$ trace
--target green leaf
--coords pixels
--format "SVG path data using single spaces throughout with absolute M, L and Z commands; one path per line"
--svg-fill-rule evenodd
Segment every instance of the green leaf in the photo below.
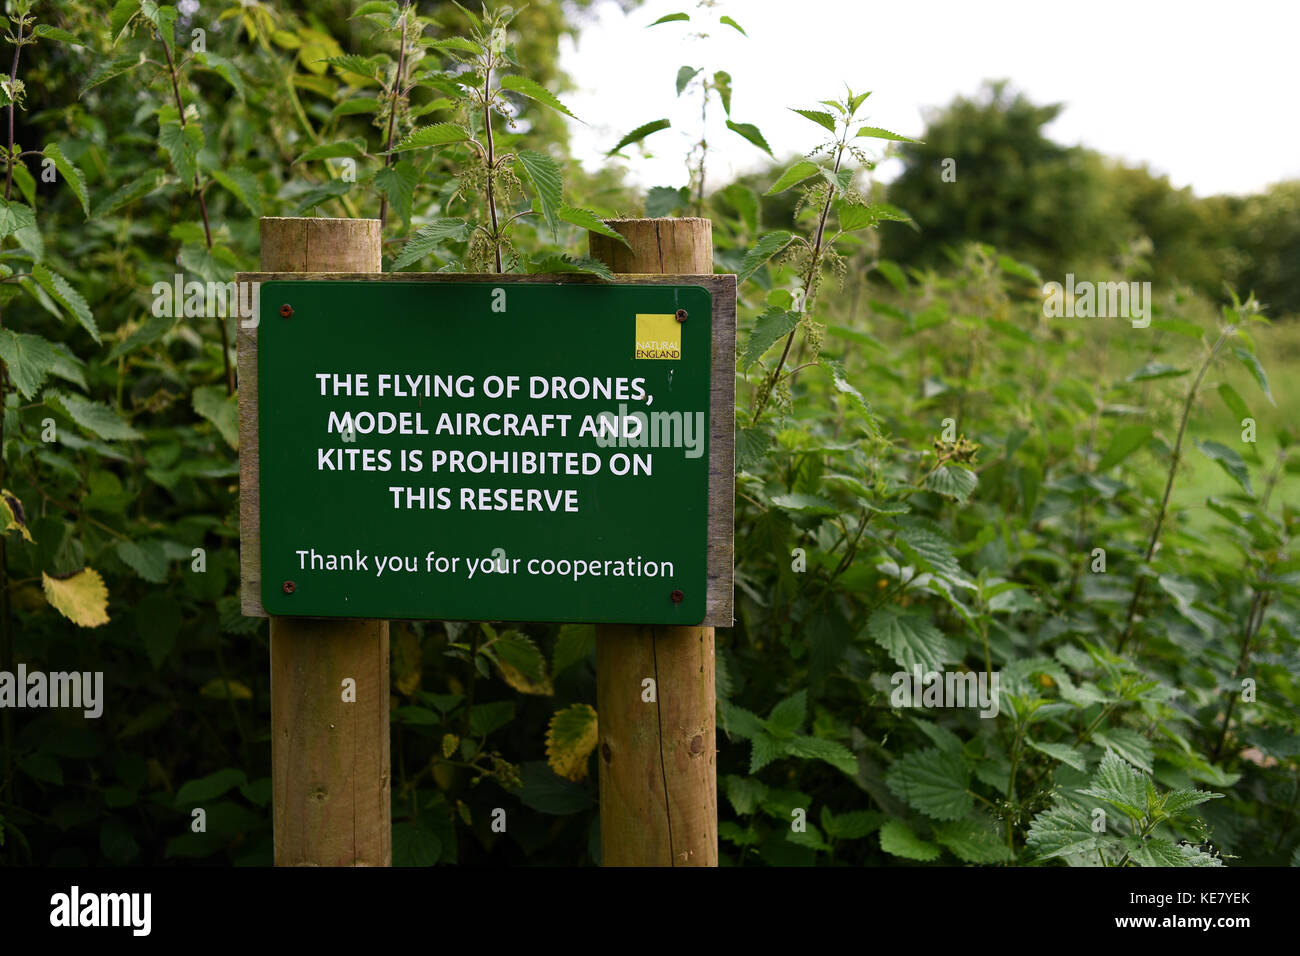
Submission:
M 688 66 L 683 66 L 679 68 L 676 79 L 676 92 L 679 97 L 692 78 L 701 72 L 702 69 Z
M 900 529 L 896 540 L 900 547 L 909 558 L 918 559 L 925 569 L 950 578 L 962 578 L 961 570 L 952 549 L 952 545 L 937 534 L 925 528 L 908 526 Z
M 1039 742 L 1029 738 L 1025 738 L 1030 747 L 1043 753 L 1081 772 L 1086 772 L 1087 763 L 1082 754 L 1066 744 Z
M 830 360 L 826 360 L 820 363 L 830 371 L 832 376 L 832 386 L 837 392 L 846 396 L 850 404 L 865 420 L 869 431 L 873 434 L 878 433 L 878 422 L 865 399 L 853 384 L 848 381 L 846 372 L 840 363 Z
M 234 167 L 227 169 L 214 169 L 210 172 L 215 181 L 234 196 L 249 212 L 255 218 L 260 218 L 262 213 L 261 192 L 255 175 L 243 167 Z
M 887 818 L 881 813 L 876 811 L 862 810 L 832 815 L 827 807 L 823 807 L 821 822 L 828 836 L 834 839 L 861 839 L 878 830 Z
M 1103 845 L 1103 838 L 1092 830 L 1091 816 L 1084 810 L 1071 805 L 1059 804 L 1035 816 L 1026 835 L 1026 845 L 1035 852 L 1036 859 L 1042 861 L 1059 857 L 1077 857 L 1093 853 Z
M 688 191 L 686 187 L 677 188 L 657 186 L 648 190 L 645 202 L 645 214 L 647 218 L 659 218 L 672 215 L 677 210 L 687 207 L 690 200 Z
M 561 171 L 557 163 L 549 155 L 533 150 L 521 150 L 517 155 L 528 177 L 533 184 L 542 216 L 551 233 L 553 239 L 557 237 L 559 220 L 558 211 L 563 204 Z
M 227 444 L 234 450 L 238 451 L 238 413 L 234 395 L 228 396 L 224 388 L 217 386 L 201 386 L 193 390 L 192 403 L 195 412 L 213 424 Z
M 765 195 L 775 195 L 821 172 L 821 167 L 817 164 L 807 160 L 800 160 L 786 170 L 768 190 Z
M 686 21 L 690 20 L 689 14 L 682 12 L 664 15 L 649 25 L 650 27 L 668 22 L 681 21 Z
M 419 174 L 414 164 L 408 160 L 402 160 L 392 166 L 379 169 L 374 178 L 374 185 L 387 199 L 394 210 L 402 220 L 409 223 L 411 216 L 414 191 L 420 180 Z
M 630 249 L 630 245 L 625 237 L 607 225 L 593 213 L 587 210 L 575 207 L 563 206 L 558 211 L 558 217 L 564 221 L 582 228 L 617 240 Z
M 1101 763 L 1088 788 L 1080 792 L 1111 804 L 1133 819 L 1141 819 L 1147 812 L 1147 777 L 1122 759 L 1113 749 L 1108 749 L 1102 759 Z
M 515 717 L 517 708 L 514 701 L 486 702 L 475 703 L 470 712 L 469 724 L 470 732 L 475 737 L 485 736 L 506 725 Z
M 807 690 L 802 690 L 784 699 L 774 706 L 765 723 L 767 730 L 777 737 L 788 737 L 794 735 L 803 725 L 807 715 Z
M 720 17 L 719 24 L 727 25 L 732 27 L 743 35 L 747 36 L 747 35 L 743 28 L 733 19 L 729 16 L 724 15 Z
M 556 273 L 570 273 L 596 275 L 604 281 L 614 281 L 614 274 L 604 262 L 587 257 L 575 257 L 565 254 L 551 254 L 539 258 L 529 259 L 527 272 L 535 274 Z
M 64 392 L 48 390 L 44 393 L 44 400 L 65 412 L 78 426 L 100 438 L 107 440 L 134 440 L 144 437 L 107 405 Z
M 90 207 L 85 178 L 81 170 L 68 160 L 58 145 L 54 143 L 46 144 L 43 155 L 54 161 L 55 168 L 61 174 L 80 202 L 87 219 L 90 215 Z
M 731 110 L 732 88 L 732 79 L 729 73 L 720 70 L 715 72 L 713 79 L 714 87 L 718 94 L 724 109 L 724 113 L 729 117 Z
M 32 31 L 32 36 L 38 38 L 49 38 L 64 43 L 81 46 L 89 46 L 87 44 L 69 31 L 46 24 L 37 24 Z
M 1253 417 L 1247 405 L 1233 386 L 1225 382 L 1218 386 L 1218 393 L 1228 407 L 1237 417 L 1239 421 Z
M 576 119 L 569 109 L 562 104 L 560 100 L 544 87 L 531 79 L 521 76 L 503 76 L 499 82 L 502 88 L 529 98 Z
M 101 341 L 99 331 L 89 305 L 79 292 L 62 276 L 50 270 L 41 263 L 34 263 L 31 274 L 36 280 L 57 303 L 74 316 L 78 322 L 92 337 L 97 344 Z
M 362 158 L 366 155 L 365 142 L 360 138 L 330 143 L 323 143 L 312 147 L 293 160 L 295 164 L 310 161 L 334 158 Z
M 1150 837 L 1144 840 L 1137 837 L 1126 837 L 1121 844 L 1134 864 L 1144 867 L 1223 866 L 1222 861 L 1190 846 L 1180 846 L 1167 839 L 1156 837 Z
M 640 142 L 653 133 L 671 127 L 671 121 L 665 118 L 646 123 L 627 134 L 612 148 L 604 155 L 611 156 L 617 153 L 626 146 Z
M 1153 430 L 1149 425 L 1135 424 L 1121 427 L 1114 434 L 1106 451 L 1097 464 L 1096 471 L 1102 472 L 1110 469 L 1147 444 L 1153 435 Z
M 873 612 L 868 620 L 866 631 L 873 641 L 885 650 L 896 664 L 910 675 L 919 669 L 922 674 L 941 670 L 945 662 L 956 658 L 955 652 L 944 634 L 923 616 L 907 612 L 895 605 L 884 605 Z M 919 693 L 919 689 L 914 688 L 914 693 Z
M 1213 799 L 1222 798 L 1223 794 L 1194 789 L 1177 789 L 1163 794 L 1159 802 L 1158 809 L 1164 816 L 1172 818 L 1179 816 L 1195 806 Z
M 926 487 L 930 490 L 964 503 L 976 487 L 978 478 L 975 472 L 963 467 L 952 465 L 946 465 L 937 469 L 929 475 L 926 481 Z
M 110 34 L 112 45 L 116 45 L 124 31 L 131 21 L 140 11 L 140 5 L 138 0 L 117 0 L 110 14 Z
M 142 54 L 132 54 L 119 56 L 102 63 L 94 69 L 81 88 L 79 98 L 83 97 L 88 92 L 103 84 L 140 66 L 144 61 Z
M 879 831 L 881 849 L 894 856 L 921 862 L 929 862 L 938 858 L 942 852 L 940 848 L 934 844 L 920 839 L 907 824 L 900 820 L 892 819 L 882 824 Z
M 1265 371 L 1254 353 L 1239 346 L 1234 346 L 1234 353 L 1242 364 L 1252 375 L 1271 404 L 1276 406 Z
M 1138 732 L 1129 728 L 1113 727 L 1095 731 L 1091 736 L 1093 742 L 1114 752 L 1144 773 L 1152 773 L 1152 743 Z
M 1213 441 L 1200 441 L 1198 438 L 1195 442 L 1197 448 L 1209 459 L 1218 463 L 1223 470 L 1238 483 L 1247 494 L 1254 496 L 1249 473 L 1246 465 L 1237 452 L 1220 443 Z
M 1181 369 L 1166 363 L 1152 361 L 1148 363 L 1128 376 L 1125 381 L 1132 382 L 1178 377 L 1187 374 L 1189 370 L 1185 368 Z
M 392 148 L 391 152 L 399 152 L 417 149 L 442 146 L 469 141 L 472 137 L 464 127 L 451 123 L 437 123 L 415 129 Z
M 167 121 L 160 126 L 158 144 L 168 155 L 174 170 L 187 187 L 191 188 L 198 166 L 198 154 L 203 145 L 203 134 L 201 126 L 196 122 L 191 122 L 182 127 L 178 121 Z
M 1010 862 L 1014 859 L 1012 851 L 992 821 L 979 818 L 968 818 L 939 825 L 935 829 L 935 841 L 944 846 L 959 859 L 966 863 L 977 864 L 988 864 Z
M 165 582 L 167 576 L 168 562 L 165 551 L 161 543 L 156 541 L 138 541 L 122 540 L 117 543 L 116 550 L 119 558 L 139 575 L 143 580 L 157 584 Z
M 850 777 L 856 776 L 858 769 L 857 759 L 851 751 L 841 743 L 823 738 L 807 736 L 796 736 L 784 742 L 786 754 L 806 759 L 819 759 L 838 769 Z
M 53 370 L 59 357 L 52 343 L 39 336 L 15 332 L 8 328 L 0 328 L 0 356 L 8 372 L 9 378 L 25 400 L 30 400 L 37 392 L 49 373 Z
M 393 824 L 391 833 L 392 865 L 396 867 L 431 867 L 437 864 L 442 852 L 442 843 L 440 837 L 430 829 L 426 823 L 417 821 L 400 821 Z
M 520 767 L 521 788 L 514 793 L 526 807 L 541 813 L 555 815 L 570 815 L 590 808 L 594 804 L 592 792 L 589 788 L 562 778 L 555 774 L 547 764 L 541 761 L 524 763 Z
M 866 126 L 859 129 L 854 136 L 859 137 L 864 137 L 903 142 L 916 143 L 921 143 L 921 141 L 897 134 L 881 128 Z
M 734 774 L 728 774 L 723 777 L 721 781 L 724 792 L 738 815 L 745 816 L 754 813 L 767 790 L 766 786 L 759 780 Z
M 742 283 L 752 276 L 758 269 L 774 256 L 785 248 L 794 238 L 792 233 L 782 230 L 778 230 L 764 234 L 751 250 L 745 254 L 738 277 L 737 282 Z
M 552 675 L 557 678 L 565 670 L 589 658 L 594 651 L 596 640 L 596 630 L 593 624 L 565 624 L 561 628 L 556 640 L 552 660 Z
M 200 63 L 226 81 L 235 92 L 241 101 L 246 99 L 245 88 L 237 66 L 233 61 L 210 51 L 206 51 L 198 55 Z
M 462 219 L 445 218 L 436 220 L 432 223 L 417 230 L 406 243 L 398 257 L 392 264 L 391 269 L 395 271 L 422 259 L 448 239 L 463 241 L 469 232 L 467 224 Z
M 771 501 L 773 505 L 784 510 L 798 513 L 829 516 L 839 514 L 841 510 L 834 502 L 824 498 L 801 492 L 790 492 L 772 496 Z
M 0 198 L 0 239 L 6 238 L 21 229 L 32 227 L 36 224 L 35 214 L 31 208 L 17 201 L 7 201 Z
M 234 768 L 226 768 L 202 778 L 188 781 L 179 788 L 173 805 L 182 810 L 188 810 L 221 796 L 230 790 L 245 784 L 247 780 L 244 771 Z
M 720 725 L 730 738 L 737 738 L 750 740 L 764 732 L 764 721 L 754 713 L 740 706 L 725 700 L 719 699 L 719 709 L 721 720 Z
M 742 370 L 748 370 L 774 343 L 794 330 L 799 324 L 801 317 L 799 313 L 771 307 L 758 317 L 748 339 L 741 361 Z
M 836 125 L 835 120 L 829 112 L 822 111 L 792 108 L 791 110 L 833 133 L 836 131 Z
M 771 149 L 760 131 L 755 125 L 746 123 L 736 123 L 729 119 L 726 122 L 726 127 L 734 132 L 769 155 L 774 158 Z

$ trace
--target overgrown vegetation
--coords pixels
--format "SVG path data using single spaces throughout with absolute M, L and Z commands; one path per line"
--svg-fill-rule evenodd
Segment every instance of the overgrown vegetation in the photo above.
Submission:
M 1075 261 L 1063 247 L 1050 262 L 947 236 L 948 258 L 886 258 L 892 237 L 918 236 L 903 187 L 885 199 L 869 173 L 884 149 L 927 146 L 871 125 L 868 94 L 830 91 L 823 103 L 793 105 L 811 123 L 803 157 L 769 175 L 706 190 L 707 139 L 687 159 L 688 183 L 650 190 L 649 212 L 698 211 L 713 218 L 719 268 L 740 275 L 735 629 L 718 632 L 720 831 L 725 864 L 1283 865 L 1300 855 L 1297 668 L 1297 456 L 1288 414 L 1295 346 L 1277 375 L 1288 328 L 1271 326 L 1259 302 L 1156 282 L 1149 328 L 1116 318 L 1048 318 L 1040 288 Z M 106 20 L 94 3 L 9 3 L 11 71 L 4 82 L 6 185 L 0 212 L 0 360 L 4 363 L 0 523 L 0 669 L 104 671 L 109 706 L 97 721 L 75 712 L 1 709 L 0 852 L 8 863 L 271 862 L 266 623 L 238 613 L 237 431 L 231 366 L 234 316 L 157 314 L 155 282 L 222 281 L 256 265 L 258 216 L 322 214 L 384 218 L 385 269 L 606 272 L 580 251 L 603 218 L 644 208 L 608 175 L 588 177 L 567 154 L 553 62 L 533 63 L 552 12 L 474 11 L 443 4 L 432 17 L 393 1 L 311 3 L 303 15 L 258 2 L 208 9 L 120 0 Z M 590 767 L 596 720 L 592 628 L 428 623 L 392 626 L 394 861 L 400 864 L 596 862 L 599 818 Z M 933 671 L 993 687 L 992 707 L 933 708 L 898 679 Z M 686 66 L 677 87 L 730 113 L 731 77 Z M 1145 246 L 1121 246 L 1099 260 L 1114 281 L 1146 276 Z M 703 4 L 678 20 L 744 30 Z M 507 835 L 490 830 L 495 806 L 512 807 Z M 191 833 L 189 807 L 207 807 L 207 832 Z M 766 149 L 757 125 L 733 124 L 742 137 Z M 615 148 L 626 151 L 655 130 L 641 127 Z

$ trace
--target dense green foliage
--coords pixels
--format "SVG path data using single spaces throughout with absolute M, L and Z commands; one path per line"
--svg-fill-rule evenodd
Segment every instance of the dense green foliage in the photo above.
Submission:
M 696 206 L 714 219 L 718 267 L 741 276 L 737 452 L 737 627 L 718 633 L 720 835 L 726 864 L 1055 863 L 1129 865 L 1285 863 L 1297 856 L 1297 644 L 1296 476 L 1283 379 L 1270 384 L 1263 341 L 1285 342 L 1252 299 L 1219 303 L 1160 284 L 1148 329 L 1120 319 L 1048 318 L 1036 269 L 1105 264 L 1132 247 L 1066 246 L 1068 235 L 1106 235 L 1111 211 L 1068 171 L 1093 161 L 1040 140 L 1044 110 L 1012 103 L 1004 134 L 1038 143 L 1033 177 L 982 200 L 1000 232 L 943 231 L 951 260 L 882 258 L 880 235 L 936 241 L 927 217 L 944 215 L 941 183 L 928 204 L 878 196 L 865 173 L 899 135 L 870 126 L 865 93 L 799 106 L 812 134 L 802 159 L 762 183 L 704 190 L 707 151 L 686 158 L 691 187 L 653 189 L 645 201 L 655 215 Z M 256 265 L 258 215 L 382 216 L 386 269 L 605 272 L 580 251 L 601 217 L 637 203 L 609 174 L 587 178 L 566 154 L 552 39 L 563 26 L 554 4 L 539 4 L 512 26 L 507 11 L 420 16 L 390 1 L 309 3 L 309 14 L 245 2 L 202 22 L 154 0 L 120 0 L 106 19 L 93 3 L 12 2 L 16 80 L 2 85 L 16 127 L 0 220 L 0 361 L 4 361 L 0 669 L 104 671 L 105 714 L 3 709 L 0 854 L 13 863 L 271 862 L 267 623 L 239 615 L 233 318 L 155 316 L 153 284 L 185 276 L 220 282 Z M 597 795 L 589 770 L 595 696 L 592 628 L 427 623 L 392 627 L 394 860 L 398 863 L 587 863 L 599 858 Z M 1295 249 L 1294 190 L 1241 201 L 1239 225 L 1264 250 L 1227 275 L 1212 258 L 1195 285 L 1252 274 L 1286 294 L 1285 264 Z M 1160 260 L 1186 224 L 1172 201 L 1129 171 L 1102 172 L 1132 180 L 1124 207 L 1163 270 L 1238 241 L 1232 231 Z M 918 669 L 999 678 L 998 713 L 898 706 L 894 677 Z M 729 76 L 678 72 L 679 89 L 730 110 Z M 1033 205 L 1065 188 L 1069 209 L 1096 209 L 1093 233 L 1076 232 L 1067 210 Z M 1138 253 L 1109 266 L 1108 280 L 1142 276 L 1150 264 Z M 767 145 L 755 124 L 735 122 L 737 136 Z M 491 832 L 493 808 L 509 809 L 508 833 Z M 207 809 L 207 832 L 191 832 L 190 809 Z M 1245 418 L 1258 419 L 1258 441 L 1242 441 Z

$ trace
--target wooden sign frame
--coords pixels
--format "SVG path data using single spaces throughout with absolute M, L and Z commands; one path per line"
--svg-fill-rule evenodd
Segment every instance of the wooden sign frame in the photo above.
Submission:
M 700 627 L 732 627 L 733 622 L 735 372 L 736 320 L 736 276 L 728 274 L 692 275 L 617 274 L 614 281 L 619 284 L 696 285 L 706 288 L 713 296 L 712 345 L 710 372 L 710 420 L 705 615 Z M 245 616 L 269 617 L 261 601 L 260 490 L 258 398 L 257 324 L 273 317 L 261 315 L 251 328 L 237 322 L 238 401 L 240 488 L 240 549 L 241 609 Z M 236 274 L 236 282 L 349 280 L 375 282 L 480 283 L 504 286 L 515 284 L 598 284 L 596 277 L 574 274 L 362 273 L 317 273 L 250 272 Z

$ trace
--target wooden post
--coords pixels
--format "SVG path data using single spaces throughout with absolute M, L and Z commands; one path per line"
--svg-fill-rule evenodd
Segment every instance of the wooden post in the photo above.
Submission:
M 714 866 L 718 864 L 714 644 L 714 628 L 597 624 L 597 702 L 600 741 L 598 751 L 602 862 L 606 866 Z M 591 257 L 606 263 L 615 273 L 636 274 L 693 275 L 713 273 L 711 222 L 705 218 L 613 220 L 607 223 L 627 239 L 632 249 L 598 233 L 589 233 Z M 657 701 L 644 702 L 644 679 L 654 679 Z
M 391 866 L 391 828 L 389 708 L 389 630 L 387 621 L 272 618 L 270 628 L 274 858 L 276 866 Z M 265 272 L 381 272 L 380 220 L 309 218 L 262 218 L 261 223 L 261 269 Z M 240 362 L 240 400 L 255 398 L 257 385 L 255 362 Z M 256 502 L 257 488 L 244 489 L 244 500 Z M 264 322 L 281 321 L 275 314 L 259 317 Z

